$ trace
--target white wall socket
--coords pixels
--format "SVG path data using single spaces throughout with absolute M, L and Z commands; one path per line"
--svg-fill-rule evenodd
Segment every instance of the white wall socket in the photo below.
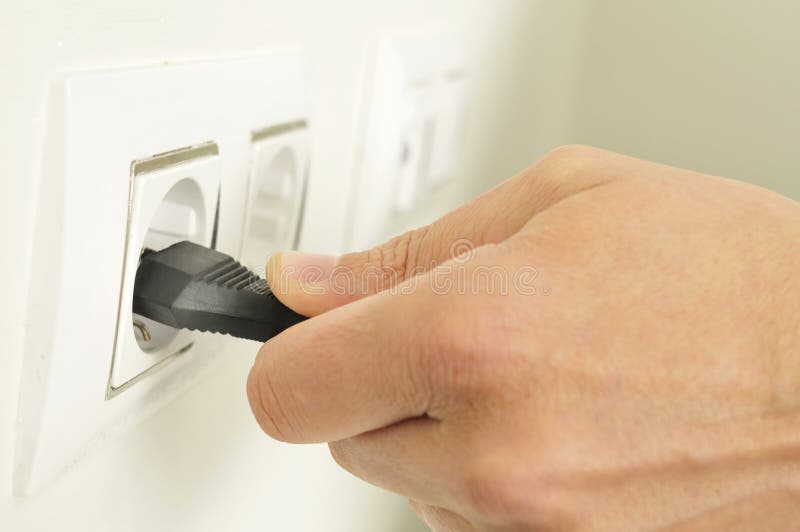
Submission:
M 294 135 L 275 141 L 270 149 L 281 154 L 284 147 L 293 154 L 297 168 L 287 197 L 272 206 L 284 216 L 281 246 L 293 238 L 308 156 L 302 62 L 298 49 L 288 47 L 255 57 L 118 70 L 65 73 L 56 80 L 51 90 L 39 193 L 27 321 L 29 325 L 21 381 L 15 455 L 14 492 L 29 493 L 113 435 L 118 434 L 169 401 L 218 361 L 228 342 L 244 342 L 220 335 L 148 329 L 150 340 L 145 340 L 131 312 L 131 295 L 138 256 L 143 247 L 161 248 L 183 238 L 209 245 L 214 236 L 219 250 L 238 257 L 244 244 L 245 227 L 253 202 L 247 188 L 252 162 L 261 157 L 255 137 L 259 131 L 290 127 Z
M 368 91 L 369 102 L 366 114 L 360 165 L 355 181 L 356 210 L 350 227 L 352 247 L 367 247 L 386 237 L 384 233 L 389 218 L 411 212 L 422 202 L 435 196 L 454 178 L 470 102 L 470 83 L 472 76 L 469 48 L 463 38 L 453 31 L 436 28 L 393 33 L 382 38 L 377 47 L 372 78 Z
M 157 251 L 184 239 L 208 246 L 212 244 L 220 188 L 221 172 L 218 147 L 212 141 L 132 162 L 131 180 L 126 241 L 112 364 L 106 396 L 111 398 L 154 371 L 174 357 L 187 352 L 204 339 L 195 332 L 175 329 L 133 313 L 131 305 L 136 272 L 140 256 L 145 249 Z
M 247 212 L 243 229 L 242 262 L 259 274 L 263 273 L 268 253 L 294 247 L 298 236 L 299 222 L 307 175 L 310 145 L 309 131 L 303 121 L 252 132 L 252 154 L 247 196 Z

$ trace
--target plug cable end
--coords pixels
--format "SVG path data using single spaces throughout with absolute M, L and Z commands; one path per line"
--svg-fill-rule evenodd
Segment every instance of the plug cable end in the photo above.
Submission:
M 266 280 L 251 271 L 228 255 L 188 241 L 181 241 L 160 251 L 145 250 L 141 256 L 135 279 L 133 301 L 133 313 L 176 328 L 214 332 L 264 342 L 307 317 L 294 312 L 278 300 L 267 285 Z

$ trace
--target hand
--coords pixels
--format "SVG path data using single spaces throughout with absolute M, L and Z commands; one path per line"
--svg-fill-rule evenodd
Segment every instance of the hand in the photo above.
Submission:
M 789 529 L 800 523 L 800 216 L 797 203 L 754 186 L 646 162 L 586 147 L 565 147 L 432 225 L 404 234 L 375 249 L 334 259 L 286 253 L 272 259 L 267 281 L 286 304 L 313 318 L 286 331 L 261 347 L 246 387 L 255 417 L 268 435 L 287 442 L 328 442 L 335 461 L 358 477 L 407 497 L 418 514 L 435 530 L 578 529 L 630 530 L 659 527 Z

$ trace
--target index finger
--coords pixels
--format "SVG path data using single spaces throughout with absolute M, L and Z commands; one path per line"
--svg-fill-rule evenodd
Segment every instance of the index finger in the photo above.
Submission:
M 432 391 L 421 361 L 425 358 L 425 351 L 435 345 L 430 340 L 435 327 L 432 296 L 418 291 L 411 294 L 381 294 L 335 309 L 288 329 L 262 346 L 248 378 L 247 393 L 254 415 L 265 432 L 279 440 L 296 443 L 306 443 L 338 440 L 424 414 L 430 403 Z

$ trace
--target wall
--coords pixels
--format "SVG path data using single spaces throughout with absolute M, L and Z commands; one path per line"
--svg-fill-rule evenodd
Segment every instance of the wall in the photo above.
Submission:
M 800 151 L 796 147 L 800 134 L 800 34 L 797 30 L 800 4 L 791 0 L 726 0 L 637 2 L 621 0 L 587 1 L 586 25 L 570 137 L 573 141 L 598 145 L 646 158 L 733 178 L 750 181 L 800 200 Z

